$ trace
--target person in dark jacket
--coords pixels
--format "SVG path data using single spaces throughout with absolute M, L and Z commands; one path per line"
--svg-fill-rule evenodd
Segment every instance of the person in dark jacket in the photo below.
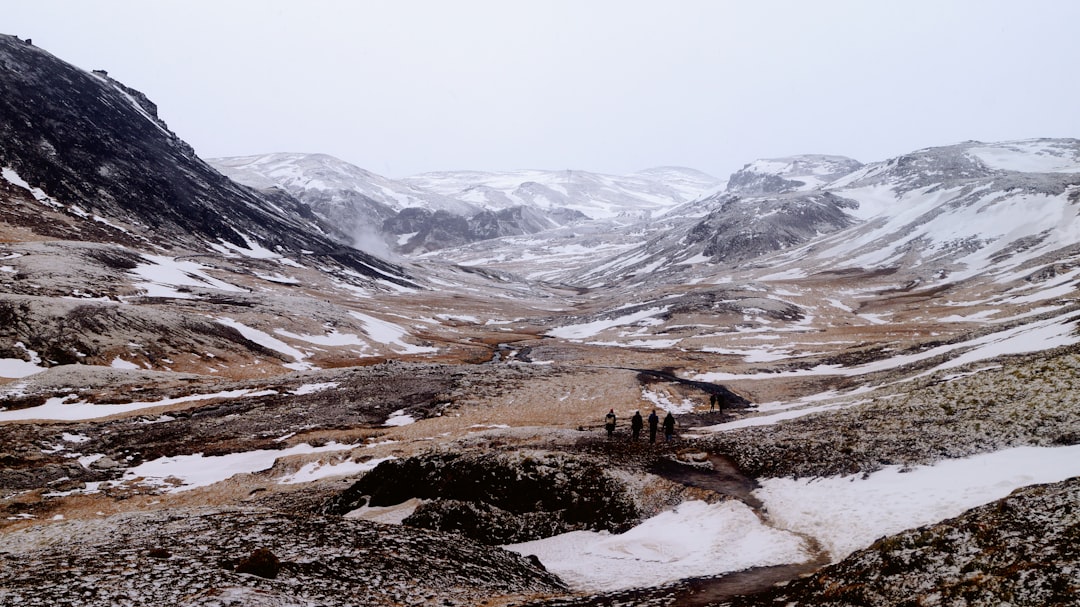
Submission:
M 639 437 L 640 432 L 643 427 L 643 419 L 640 413 L 640 411 L 636 411 L 634 415 L 631 420 L 632 439 L 636 441 Z
M 616 416 L 612 408 L 605 417 L 605 429 L 606 429 L 608 438 L 613 437 L 613 433 L 615 428 L 616 420 Z
M 669 442 L 671 439 L 674 432 L 675 420 L 671 412 L 668 412 L 663 422 L 665 442 Z
M 659 423 L 659 419 L 656 413 L 655 409 L 653 409 L 648 418 L 649 432 L 649 443 L 655 443 L 656 436 L 657 430 Z

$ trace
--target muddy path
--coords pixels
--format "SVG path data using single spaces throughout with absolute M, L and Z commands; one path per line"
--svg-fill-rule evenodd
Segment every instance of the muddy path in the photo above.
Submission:
M 731 459 L 726 456 L 710 454 L 708 459 L 712 466 L 712 470 L 685 465 L 669 459 L 662 459 L 649 469 L 652 473 L 677 483 L 708 490 L 738 499 L 760 514 L 763 504 L 752 492 L 759 486 L 754 480 L 742 474 Z

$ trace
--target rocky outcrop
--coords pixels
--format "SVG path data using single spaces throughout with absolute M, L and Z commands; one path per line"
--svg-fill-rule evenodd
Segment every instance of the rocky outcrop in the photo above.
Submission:
M 0 605 L 80 605 L 89 607 L 123 605 L 323 605 L 329 607 L 364 605 L 478 605 L 497 597 L 559 594 L 566 590 L 558 578 L 517 554 L 481 545 L 457 535 L 322 516 L 262 511 L 207 508 L 156 513 L 144 513 L 49 524 L 8 534 L 0 555 Z
M 721 205 L 690 229 L 686 240 L 691 243 L 704 243 L 703 254 L 717 261 L 736 262 L 794 246 L 824 234 L 834 232 L 853 225 L 856 221 L 845 212 L 858 206 L 855 202 L 827 192 L 808 194 L 793 194 L 764 199 L 746 199 L 725 195 L 720 198 Z
M 429 501 L 403 522 L 408 525 L 461 533 L 475 540 L 491 544 L 506 544 L 532 540 L 580 529 L 624 531 L 640 520 L 640 513 L 625 485 L 595 462 L 583 457 L 540 451 L 521 451 L 508 453 L 475 452 L 437 453 L 384 462 L 328 504 L 328 512 L 344 514 L 362 506 L 390 506 L 415 498 Z

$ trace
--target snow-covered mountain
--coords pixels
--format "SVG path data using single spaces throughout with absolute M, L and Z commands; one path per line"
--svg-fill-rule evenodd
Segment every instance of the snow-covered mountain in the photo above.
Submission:
M 664 216 L 664 229 L 652 230 L 644 224 L 630 229 L 649 236 L 634 247 L 621 248 L 604 258 L 583 254 L 578 259 L 585 265 L 560 277 L 596 281 L 663 276 L 666 270 L 680 275 L 696 264 L 766 264 L 804 274 L 840 268 L 874 269 L 903 268 L 917 280 L 959 280 L 984 272 L 1005 273 L 1043 256 L 1079 246 L 1077 203 L 1080 198 L 1080 140 L 1046 139 L 995 143 L 970 142 L 921 150 L 892 159 L 863 166 L 829 157 L 829 163 L 810 168 L 792 159 L 753 162 L 732 177 L 727 191 L 680 206 Z M 818 185 L 811 187 L 807 173 L 816 177 Z
M 762 159 L 749 163 L 730 177 L 727 186 L 727 191 L 746 196 L 757 196 L 782 193 L 792 191 L 806 191 L 816 189 L 825 185 L 860 168 L 862 164 L 855 160 L 841 156 L 817 155 L 800 155 L 796 156 L 771 159 Z
M 721 181 L 697 170 L 674 167 L 660 167 L 621 177 L 580 171 L 520 171 L 505 173 L 462 171 L 425 174 L 400 180 L 386 178 L 326 154 L 277 154 L 213 159 L 209 161 L 223 173 L 247 186 L 265 189 L 278 186 L 310 206 L 314 212 L 351 238 L 359 247 L 380 233 L 389 245 L 400 253 L 417 254 L 494 238 L 536 233 L 595 218 L 617 225 L 643 220 L 723 187 Z
M 575 170 L 557 171 L 530 170 L 496 173 L 476 171 L 462 171 L 427 173 L 407 178 L 403 181 L 416 187 L 450 196 L 494 210 L 523 205 L 549 211 L 567 209 L 580 212 L 591 219 L 616 220 L 624 224 L 647 219 L 660 214 L 680 204 L 700 197 L 722 188 L 724 181 L 696 170 L 676 167 L 666 167 L 646 170 L 623 177 Z
M 414 187 L 406 182 L 385 177 L 326 154 L 271 153 L 269 154 L 209 159 L 209 163 L 234 180 L 256 188 L 280 187 L 313 206 L 325 207 L 336 204 L 346 207 L 356 207 L 355 201 L 377 206 L 379 210 L 373 214 L 383 219 L 405 208 L 421 208 L 433 211 L 443 210 L 458 215 L 468 216 L 480 212 L 483 208 L 452 197 Z
M 857 204 L 847 212 L 860 223 L 816 242 L 812 249 L 793 251 L 786 258 L 803 264 L 805 271 L 815 267 L 906 268 L 921 275 L 958 280 L 980 274 L 1001 274 L 1037 261 L 1040 256 L 1064 252 L 1080 244 L 1080 235 L 1075 228 L 1080 218 L 1080 139 L 1038 139 L 998 143 L 971 142 L 922 150 L 867 166 L 822 188 Z
M 157 246 L 184 246 L 199 250 L 224 250 L 255 257 L 283 259 L 307 257 L 342 266 L 374 280 L 408 283 L 403 269 L 354 249 L 345 248 L 331 237 L 332 226 L 321 224 L 309 208 L 288 195 L 259 193 L 224 177 L 203 161 L 157 117 L 156 106 L 142 94 L 112 79 L 104 71 L 87 72 L 63 62 L 43 50 L 8 36 L 0 36 L 0 46 L 8 65 L 0 82 L 0 166 L 4 166 L 6 181 L 25 186 L 60 215 L 91 219 L 72 231 L 105 232 L 110 241 L 128 243 L 149 238 Z M 50 215 L 37 213 L 34 220 L 48 222 Z M 151 233 L 134 236 L 145 228 Z

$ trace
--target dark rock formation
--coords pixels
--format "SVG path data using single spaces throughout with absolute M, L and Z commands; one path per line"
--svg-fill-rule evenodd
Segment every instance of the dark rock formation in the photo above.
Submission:
M 327 508 L 328 512 L 343 514 L 362 506 L 390 506 L 415 497 L 431 501 L 405 520 L 406 524 L 461 533 L 483 543 L 500 544 L 528 541 L 580 529 L 624 531 L 639 520 L 640 514 L 624 485 L 591 460 L 581 457 L 545 452 L 471 453 L 440 453 L 384 462 L 331 502 Z
M 249 574 L 268 579 L 275 579 L 282 568 L 279 559 L 269 550 L 261 547 L 256 549 L 247 557 L 241 560 L 236 566 L 235 572 Z

